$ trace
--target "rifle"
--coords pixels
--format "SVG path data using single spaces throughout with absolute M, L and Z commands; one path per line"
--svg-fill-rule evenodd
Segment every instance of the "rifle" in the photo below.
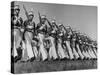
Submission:
M 41 22 L 41 17 L 39 12 L 38 11 L 39 18 L 40 24 Z
M 64 25 L 62 25 L 65 31 L 67 32 L 67 30 Z
M 24 5 L 23 4 L 23 8 L 25 12 L 27 19 L 29 19 L 28 13 Z
M 71 30 L 72 34 L 74 34 L 72 29 L 69 25 L 69 29 Z
M 52 26 L 49 20 L 47 18 L 47 21 L 50 26 L 51 28 Z

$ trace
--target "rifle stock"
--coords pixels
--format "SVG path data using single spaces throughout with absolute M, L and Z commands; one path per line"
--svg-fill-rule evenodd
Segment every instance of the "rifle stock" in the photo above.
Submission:
M 47 18 L 47 21 L 50 26 L 51 28 L 52 26 L 49 20 Z

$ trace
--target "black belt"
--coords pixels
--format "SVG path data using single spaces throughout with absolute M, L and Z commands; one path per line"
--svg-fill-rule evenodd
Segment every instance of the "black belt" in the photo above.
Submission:
M 41 30 L 39 30 L 36 32 L 43 34 L 45 34 L 45 32 Z
M 19 29 L 19 27 L 17 26 L 13 26 L 13 29 Z
M 33 32 L 33 29 L 26 29 L 26 31 L 31 32 Z

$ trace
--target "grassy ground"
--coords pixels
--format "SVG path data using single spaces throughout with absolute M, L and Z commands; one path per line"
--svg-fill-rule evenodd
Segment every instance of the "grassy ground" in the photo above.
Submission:
M 42 62 L 44 61 L 37 62 L 39 61 L 27 62 L 18 62 L 14 64 L 15 68 L 14 67 L 15 73 L 27 73 L 40 72 L 44 72 L 59 71 L 74 70 L 89 69 L 96 69 L 97 67 L 97 60 L 59 60 L 55 61 L 48 61 Z

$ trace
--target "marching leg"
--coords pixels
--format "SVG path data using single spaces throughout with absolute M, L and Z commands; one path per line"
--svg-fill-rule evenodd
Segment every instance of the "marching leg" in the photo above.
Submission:
M 70 46 L 70 42 L 68 41 L 66 41 L 66 45 L 70 56 L 70 59 L 74 59 L 74 58 L 71 47 Z
M 77 43 L 76 47 L 78 51 L 78 55 L 79 54 L 81 59 L 83 60 L 84 58 L 83 54 L 82 54 L 78 44 Z
M 34 53 L 32 49 L 32 33 L 31 32 L 27 32 L 26 31 L 25 36 L 26 48 L 28 56 L 28 60 L 33 61 L 34 57 Z

